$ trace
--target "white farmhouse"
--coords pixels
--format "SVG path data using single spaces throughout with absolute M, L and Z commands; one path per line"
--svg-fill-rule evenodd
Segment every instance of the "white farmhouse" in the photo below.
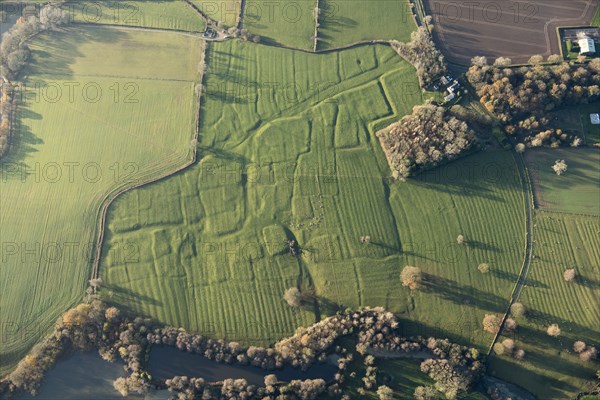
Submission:
M 586 36 L 584 36 L 578 40 L 578 42 L 580 49 L 580 54 L 583 55 L 589 54 L 593 54 L 596 53 L 594 40 Z

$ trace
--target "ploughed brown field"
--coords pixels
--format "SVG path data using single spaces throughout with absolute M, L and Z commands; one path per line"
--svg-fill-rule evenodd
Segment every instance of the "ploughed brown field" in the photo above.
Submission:
M 434 35 L 440 48 L 449 61 L 460 64 L 469 64 L 471 57 L 482 55 L 492 59 L 502 56 L 511 58 L 515 63 L 526 62 L 532 54 L 541 54 L 545 56 L 552 54 L 560 54 L 556 28 L 560 26 L 576 26 L 589 25 L 593 19 L 600 2 L 596 0 L 553 0 L 521 1 L 503 0 L 499 1 L 485 0 L 423 0 L 427 14 L 433 16 Z

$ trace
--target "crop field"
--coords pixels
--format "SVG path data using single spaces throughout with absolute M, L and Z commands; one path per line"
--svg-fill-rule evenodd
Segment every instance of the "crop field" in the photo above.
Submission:
M 598 3 L 593 1 L 577 0 L 566 2 L 562 0 L 554 0 L 519 2 L 498 2 L 490 0 L 475 3 L 440 0 L 424 0 L 425 12 L 433 17 L 434 33 L 439 47 L 450 61 L 468 66 L 473 56 L 485 56 L 492 60 L 498 57 L 510 57 L 514 63 L 526 63 L 532 54 L 540 54 L 547 56 L 553 54 L 560 54 L 560 45 L 556 31 L 557 26 L 584 26 L 591 23 L 598 9 Z
M 297 48 L 309 50 L 313 50 L 313 39 L 315 23 L 314 12 L 316 2 L 313 0 L 301 0 L 290 2 L 275 2 L 267 0 L 247 0 L 244 12 L 244 22 L 243 27 L 253 33 L 261 36 L 261 42 L 268 44 L 277 44 Z
M 201 10 L 210 17 L 214 19 L 222 22 L 228 26 L 235 26 L 241 10 L 241 0 L 192 0 L 193 3 Z
M 202 43 L 198 38 L 172 33 L 156 33 L 96 27 L 77 27 L 40 35 L 31 44 L 32 62 L 23 73 L 25 85 L 22 94 L 15 147 L 0 165 L 2 202 L 3 212 L 0 216 L 0 241 L 2 245 L 0 276 L 0 333 L 2 337 L 0 374 L 6 371 L 52 328 L 58 316 L 81 300 L 91 272 L 91 255 L 98 226 L 99 207 L 110 193 L 140 180 L 162 175 L 190 160 L 189 144 L 195 132 L 196 113 L 194 89 L 198 80 L 197 64 L 201 57 Z
M 118 199 L 109 210 L 108 228 L 100 273 L 108 300 L 138 313 L 209 335 L 249 343 L 269 343 L 345 306 L 382 305 L 414 321 L 409 330 L 443 334 L 484 348 L 492 338 L 479 329 L 485 312 L 500 312 L 505 308 L 522 262 L 524 241 L 523 196 L 512 154 L 502 151 L 471 156 L 407 183 L 390 185 L 388 167 L 375 139 L 375 130 L 408 112 L 423 100 L 413 68 L 387 46 L 367 46 L 337 53 L 314 55 L 258 45 L 230 43 L 210 44 L 206 58 L 211 72 L 207 76 L 201 115 L 200 163 L 176 176 L 130 192 Z M 399 284 L 399 272 L 405 264 L 418 265 L 429 275 L 425 289 L 414 294 Z M 286 288 L 293 286 L 313 290 L 316 300 L 299 309 L 290 308 L 281 298 Z M 120 261 L 117 250 L 126 243 L 139 244 L 139 261 Z M 290 256 L 286 240 L 295 240 L 302 252 L 299 257 Z M 489 262 L 493 272 L 484 276 L 476 270 L 480 262 Z M 466 245 L 455 244 L 458 233 L 467 237 Z M 359 242 L 364 234 L 372 237 L 369 245 Z
M 534 256 L 526 285 L 520 300 L 529 310 L 526 318 L 517 319 L 519 326 L 515 334 L 508 334 L 515 339 L 517 348 L 525 348 L 526 354 L 524 361 L 518 362 L 507 356 L 493 357 L 491 367 L 499 378 L 513 381 L 541 398 L 573 398 L 583 387 L 584 383 L 595 375 L 597 364 L 588 362 L 584 363 L 572 349 L 573 343 L 581 339 L 589 345 L 599 346 L 600 330 L 597 325 L 600 318 L 600 288 L 598 278 L 600 274 L 600 218 L 541 211 L 536 216 Z M 546 328 L 553 323 L 558 323 L 562 334 L 555 339 L 546 334 Z M 563 272 L 570 268 L 576 268 L 577 278 L 571 282 L 563 280 Z
M 320 5 L 322 10 L 319 19 L 319 49 L 335 48 L 361 41 L 374 40 L 397 40 L 403 42 L 409 41 L 411 32 L 417 28 L 408 1 L 377 0 L 373 1 L 347 0 L 343 1 L 321 0 Z
M 182 1 L 158 0 L 129 0 L 122 2 L 107 0 L 79 1 L 68 3 L 64 7 L 71 13 L 73 22 L 109 24 L 118 25 L 183 30 L 197 32 L 203 31 L 205 27 L 205 22 L 199 14 Z
M 199 32 L 205 30 L 205 22 L 201 16 L 182 1 L 162 0 L 129 0 L 125 1 L 105 0 L 78 0 L 65 2 L 61 7 L 69 13 L 71 21 L 79 23 L 88 23 L 142 27 L 181 30 Z M 20 9 L 16 9 L 11 6 L 7 6 L 6 11 L 12 14 L 16 12 L 20 13 Z M 39 3 L 44 4 L 49 2 L 42 0 L 28 0 L 20 3 Z
M 579 148 L 577 149 L 536 149 L 527 153 L 526 158 L 532 175 L 536 199 L 541 208 L 549 210 L 594 215 L 600 215 L 600 189 L 598 185 L 600 178 L 600 150 L 593 148 Z M 567 171 L 561 176 L 557 176 L 551 168 L 556 160 L 565 160 L 568 167 Z

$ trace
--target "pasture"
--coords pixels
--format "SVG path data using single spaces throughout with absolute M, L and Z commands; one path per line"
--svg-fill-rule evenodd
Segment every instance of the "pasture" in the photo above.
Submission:
M 11 210 L 0 214 L 0 232 L 2 247 L 0 275 L 0 329 L 2 337 L 0 373 L 4 373 L 53 327 L 54 322 L 66 309 L 80 302 L 91 273 L 91 261 L 98 225 L 99 208 L 109 194 L 140 180 L 162 175 L 188 161 L 191 157 L 189 144 L 195 132 L 196 111 L 194 89 L 198 79 L 197 64 L 201 57 L 202 43 L 198 38 L 172 33 L 158 33 L 95 27 L 73 27 L 41 35 L 31 43 L 32 55 L 31 64 L 23 73 L 24 84 L 18 119 L 18 129 L 13 148 L 0 165 L 3 210 Z M 128 248 L 121 248 L 125 257 Z
M 319 44 L 318 49 L 336 48 L 358 42 L 372 40 L 395 40 L 406 42 L 410 40 L 410 34 L 417 28 L 408 1 L 400 1 L 378 0 L 372 1 L 350 0 L 342 1 L 320 0 L 321 12 L 319 19 Z
M 600 189 L 598 185 L 600 178 L 600 151 L 595 148 L 562 149 L 537 149 L 531 150 L 526 153 L 527 164 L 531 173 L 537 202 L 542 209 L 565 212 L 594 215 L 600 215 Z M 568 167 L 567 171 L 561 176 L 557 176 L 551 168 L 556 160 L 565 160 Z
M 261 42 L 268 44 L 273 44 L 308 50 L 313 50 L 313 39 L 315 23 L 314 12 L 316 2 L 313 0 L 301 0 L 290 2 L 275 2 L 267 0 L 247 0 L 244 12 L 244 20 L 243 27 L 253 33 L 261 36 Z
M 247 43 L 228 42 L 210 45 L 206 57 L 211 72 L 205 81 L 199 147 L 200 162 L 172 178 L 129 192 L 117 200 L 110 209 L 100 274 L 105 283 L 104 297 L 128 310 L 211 336 L 246 343 L 270 343 L 342 307 L 385 306 L 412 321 L 406 332 L 446 336 L 484 348 L 492 338 L 480 329 L 484 312 L 500 312 L 505 308 L 522 262 L 524 241 L 523 196 L 512 154 L 502 151 L 473 155 L 403 184 L 390 183 L 388 167 L 373 132 L 405 114 L 423 100 L 414 69 L 387 46 L 366 46 L 336 53 L 313 55 Z M 424 289 L 413 293 L 400 285 L 399 272 L 405 264 L 419 265 L 428 276 Z M 298 309 L 290 308 L 281 297 L 291 285 L 314 293 L 314 299 Z M 139 245 L 139 262 L 123 262 L 116 251 L 126 242 Z M 296 240 L 301 256 L 290 256 L 286 240 Z M 476 270 L 480 262 L 489 262 L 493 271 L 485 276 Z M 456 243 L 458 233 L 468 238 L 464 246 Z M 368 245 L 359 240 L 364 234 L 372 238 Z
M 130 26 L 190 31 L 195 32 L 204 31 L 205 21 L 198 13 L 182 1 L 160 0 L 134 0 L 128 1 L 98 0 L 78 0 L 76 1 L 68 1 L 61 5 L 61 8 L 69 13 L 71 22 Z M 46 0 L 25 0 L 18 7 L 10 6 L 5 7 L 8 13 L 22 15 L 22 4 L 29 3 L 46 4 Z
M 516 361 L 509 356 L 493 356 L 490 369 L 500 378 L 516 383 L 543 399 L 558 398 L 573 398 L 595 374 L 599 364 L 592 362 L 583 363 L 572 349 L 573 343 L 581 339 L 589 345 L 599 346 L 600 290 L 598 279 L 600 275 L 600 238 L 600 218 L 540 211 L 536 213 L 536 226 L 534 232 L 534 256 L 524 290 L 519 300 L 529 309 L 525 318 L 516 318 L 519 325 L 515 334 L 505 332 L 506 337 L 514 338 L 517 347 L 526 350 L 524 361 Z M 546 328 L 553 323 L 558 323 L 562 334 L 556 338 L 546 335 Z M 578 276 L 571 283 L 563 280 L 563 271 L 574 267 Z
M 196 32 L 204 31 L 205 21 L 196 11 L 181 1 L 159 0 L 135 0 L 123 2 L 109 0 L 95 1 L 87 1 L 68 2 L 63 8 L 67 9 L 71 15 L 74 22 L 106 24 L 181 30 Z

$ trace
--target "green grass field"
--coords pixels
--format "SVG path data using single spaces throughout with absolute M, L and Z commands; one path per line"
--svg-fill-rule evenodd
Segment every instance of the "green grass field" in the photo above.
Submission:
M 209 16 L 214 19 L 222 22 L 228 26 L 235 26 L 241 10 L 241 0 L 191 0 L 200 9 Z
M 593 20 L 591 25 L 600 27 L 600 7 L 597 11 L 595 16 Z
M 525 360 L 518 362 L 507 356 L 492 357 L 491 369 L 498 377 L 518 384 L 542 399 L 573 398 L 583 387 L 585 381 L 593 378 L 599 364 L 592 362 L 583 363 L 571 348 L 576 340 L 582 340 L 591 345 L 599 346 L 600 329 L 598 323 L 600 319 L 600 288 L 598 278 L 600 274 L 600 238 L 600 218 L 542 211 L 537 212 L 534 251 L 535 256 L 527 280 L 527 285 L 519 299 L 529 310 L 528 317 L 516 319 L 520 326 L 513 336 L 518 347 L 526 350 Z M 546 328 L 553 323 L 559 324 L 562 333 L 557 339 L 546 335 Z M 566 282 L 563 278 L 563 272 L 569 268 L 576 268 L 577 278 L 572 282 Z
M 484 312 L 504 310 L 523 260 L 523 197 L 512 154 L 502 151 L 474 155 L 404 184 L 389 184 L 389 169 L 374 137 L 375 130 L 409 112 L 422 98 L 413 69 L 387 46 L 372 46 L 324 55 L 313 55 L 257 45 L 228 42 L 210 45 L 207 60 L 210 67 L 201 116 L 200 163 L 173 178 L 127 193 L 111 207 L 101 273 L 109 301 L 167 323 L 214 336 L 249 343 L 270 343 L 339 308 L 382 305 L 414 321 L 410 332 L 446 336 L 485 348 L 492 338 L 479 329 Z M 411 293 L 400 285 L 399 272 L 405 264 L 415 264 L 431 275 L 423 291 Z M 296 285 L 316 291 L 317 303 L 294 311 L 281 298 L 286 288 Z M 140 261 L 134 264 L 120 261 L 114 250 L 129 242 L 140 243 Z M 299 259 L 289 255 L 284 240 L 295 239 L 304 251 Z M 477 272 L 477 264 L 489 261 L 494 272 L 485 276 Z M 458 246 L 454 239 L 462 232 L 469 244 Z M 359 243 L 362 235 L 372 236 L 369 246 Z
M 301 49 L 313 50 L 313 39 L 315 23 L 314 14 L 314 10 L 316 2 L 312 0 L 302 0 L 291 2 L 273 2 L 266 0 L 247 0 L 244 15 L 244 28 L 255 34 L 260 35 L 263 43 L 270 44 L 278 44 Z
M 531 172 L 537 201 L 541 208 L 556 211 L 595 215 L 600 215 L 600 189 L 598 185 L 600 178 L 600 151 L 595 148 L 566 149 L 537 149 L 526 152 L 527 163 Z M 568 167 L 567 172 L 560 176 L 556 175 L 552 169 L 554 162 L 559 159 L 565 161 Z
M 591 123 L 590 114 L 593 113 L 600 113 L 600 103 L 593 103 L 595 104 L 583 105 L 578 107 L 579 114 L 583 133 L 585 138 L 586 144 L 591 145 L 600 143 L 600 125 L 594 125 Z
M 71 13 L 74 22 L 94 23 L 131 26 L 182 30 L 196 32 L 205 30 L 205 22 L 198 13 L 181 1 L 159 0 L 137 0 L 122 2 L 107 0 L 95 1 L 79 1 L 68 3 L 64 7 Z
M 409 41 L 411 32 L 417 29 L 408 1 L 402 0 L 397 1 L 381 0 L 368 1 L 354 0 L 337 1 L 321 0 L 321 9 L 319 33 L 319 49 L 335 48 L 361 41 L 378 39 L 383 40 L 398 40 L 404 42 Z
M 137 180 L 161 175 L 190 160 L 189 143 L 195 132 L 196 110 L 193 91 L 198 80 L 197 64 L 201 57 L 202 43 L 198 39 L 180 34 L 143 32 L 117 29 L 72 27 L 61 31 L 40 35 L 32 44 L 31 66 L 22 73 L 26 87 L 20 107 L 18 135 L 9 155 L 0 163 L 2 204 L 3 210 L 0 219 L 2 249 L 0 275 L 0 329 L 3 340 L 0 352 L 0 373 L 4 373 L 42 337 L 49 332 L 59 315 L 81 300 L 91 272 L 90 254 L 98 227 L 98 209 L 108 194 Z

